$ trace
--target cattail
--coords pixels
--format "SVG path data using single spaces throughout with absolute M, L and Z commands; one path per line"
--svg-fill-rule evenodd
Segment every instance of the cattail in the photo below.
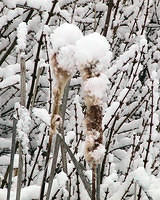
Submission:
M 102 85 L 102 90 L 104 90 L 104 86 L 103 86 L 105 83 L 103 79 L 100 74 L 96 74 L 93 72 L 91 66 L 89 69 L 87 65 L 81 70 L 82 77 L 84 82 L 83 81 L 84 87 L 84 99 L 87 109 L 86 108 L 85 123 L 85 131 L 86 135 L 85 146 L 85 157 L 88 163 L 92 166 L 96 164 L 100 164 L 101 160 L 102 160 L 104 151 L 104 147 L 102 144 L 103 140 L 102 125 L 102 103 L 101 98 L 96 96 L 91 90 L 96 88 L 100 90 Z
M 67 83 L 71 76 L 71 74 L 67 71 L 60 67 L 58 63 L 57 62 L 56 54 L 52 56 L 51 61 L 52 66 L 53 70 L 56 80 L 56 85 L 53 91 L 54 99 L 53 111 L 52 112 L 51 120 L 50 135 L 52 136 L 54 135 L 56 131 L 56 127 L 58 126 L 61 121 L 61 118 L 59 114 L 59 110 L 61 99 L 63 95 L 64 89 Z
M 59 109 L 62 95 L 63 95 L 64 89 L 67 83 L 71 77 L 72 75 L 76 70 L 76 66 L 74 58 L 74 45 L 77 40 L 81 37 L 82 37 L 82 34 L 78 27 L 72 24 L 68 24 L 66 23 L 57 28 L 51 36 L 51 40 L 53 48 L 53 54 L 51 58 L 51 64 L 53 71 L 53 75 L 55 76 L 56 80 L 56 85 L 53 91 L 54 97 L 54 102 L 51 120 L 51 125 L 50 134 L 52 137 L 54 133 L 55 135 L 56 129 L 56 125 L 58 125 L 61 120 L 59 113 Z
M 103 97 L 106 91 L 107 83 L 107 77 L 105 74 L 105 70 L 107 70 L 107 63 L 109 63 L 111 57 L 111 53 L 109 50 L 109 45 L 105 38 L 97 33 L 93 33 L 79 40 L 76 45 L 76 56 L 79 67 L 83 81 L 83 86 L 84 100 L 87 108 L 85 118 L 85 131 L 86 135 L 85 146 L 85 157 L 90 166 L 100 164 L 103 157 L 104 151 L 103 141 L 102 126 L 102 113 Z
M 107 76 L 105 75 L 104 62 L 107 66 L 107 63 L 110 60 L 111 54 L 109 50 L 109 45 L 105 38 L 97 33 L 94 33 L 84 37 L 77 42 L 76 47 L 76 54 L 77 62 L 83 81 L 83 86 L 84 100 L 87 108 L 85 118 L 85 131 L 86 135 L 85 144 L 85 158 L 88 163 L 92 169 L 92 200 L 95 200 L 96 196 L 96 171 L 97 165 L 101 163 L 105 150 L 103 143 L 102 120 L 102 114 L 103 96 L 106 92 L 107 80 Z M 109 60 L 107 62 L 106 58 Z

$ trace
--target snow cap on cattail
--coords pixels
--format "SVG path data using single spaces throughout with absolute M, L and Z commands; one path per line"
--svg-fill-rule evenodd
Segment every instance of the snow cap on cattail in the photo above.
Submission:
M 76 54 L 75 56 L 77 61 L 77 65 L 81 67 L 84 66 L 85 68 L 85 65 L 90 63 L 95 64 L 98 66 L 97 70 L 103 65 L 108 66 L 110 62 L 112 55 L 111 51 L 110 50 L 110 46 L 106 38 L 98 33 L 92 33 L 86 36 L 85 36 L 76 42 Z
M 67 23 L 64 23 L 59 27 L 55 29 L 55 30 L 51 36 L 51 41 L 53 49 L 53 51 L 52 55 L 56 55 L 56 61 L 58 65 L 59 68 L 62 68 L 62 70 L 66 71 L 71 74 L 72 74 L 75 72 L 76 68 L 76 62 L 74 57 L 75 51 L 75 46 L 74 46 L 77 40 L 78 40 L 83 36 L 81 31 L 80 30 L 76 25 Z

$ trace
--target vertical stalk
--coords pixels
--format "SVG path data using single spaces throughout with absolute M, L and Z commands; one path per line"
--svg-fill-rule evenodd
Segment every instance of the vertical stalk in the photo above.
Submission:
M 58 136 L 56 134 L 56 138 L 54 151 L 52 163 L 50 175 L 48 187 L 46 196 L 46 200 L 49 200 L 52 186 L 54 175 L 55 177 L 55 172 L 56 166 L 58 155 L 60 143 L 60 140 Z
M 138 199 L 137 198 L 137 183 L 135 183 L 134 186 L 134 200 Z
M 23 162 L 22 151 L 22 146 L 20 141 L 19 143 L 19 159 L 18 172 L 17 187 L 16 196 L 16 200 L 20 200 L 21 191 L 22 181 L 23 166 Z
M 20 92 L 21 92 L 20 104 L 25 107 L 26 101 L 26 82 L 25 84 L 26 78 L 26 72 L 25 59 L 23 55 L 20 55 L 20 59 L 21 75 L 21 76 Z M 22 154 L 23 156 L 21 141 L 19 141 L 19 163 L 18 170 L 17 187 L 16 196 L 16 200 L 20 200 L 21 191 L 22 181 L 23 165 L 23 158 Z
M 33 179 L 33 176 L 32 178 L 37 162 L 39 157 L 43 144 L 46 134 L 47 133 L 44 133 L 40 144 L 39 147 L 39 149 L 35 159 L 35 161 L 32 168 L 30 175 L 29 177 L 28 175 L 28 183 L 27 185 L 28 187 Z
M 92 169 L 92 200 L 96 200 L 96 164 L 93 164 Z
M 62 102 L 61 106 L 60 113 L 62 119 L 62 123 L 60 132 L 62 136 L 63 139 L 65 139 L 64 136 L 64 127 L 65 115 L 67 103 L 68 98 L 69 90 L 70 81 L 67 82 L 69 83 L 67 83 L 65 88 L 64 91 Z M 62 159 L 63 169 L 66 174 L 68 174 L 67 165 L 66 151 L 64 147 L 63 146 L 62 144 L 61 147 Z
M 60 113 L 62 120 L 62 124 L 60 130 L 60 132 L 64 141 L 65 141 L 64 132 L 64 127 L 65 115 L 67 103 L 69 91 L 70 81 L 70 79 L 67 83 L 65 89 L 64 87 L 64 92 L 62 100 L 62 103 L 60 109 Z M 67 160 L 66 154 L 66 150 L 62 144 L 61 146 L 61 150 L 62 162 L 63 170 L 68 176 Z M 68 182 L 67 180 L 66 187 L 68 191 L 69 189 L 69 187 Z
M 113 2 L 113 0 L 109 0 L 108 7 L 108 9 L 107 13 L 104 27 L 103 36 L 105 36 L 106 38 L 108 30 L 111 16 L 111 12 L 114 5 Z
M 33 92 L 33 95 L 31 99 L 30 111 L 32 111 L 32 107 L 33 108 L 36 97 L 38 85 L 40 76 L 44 70 L 44 67 L 42 67 L 38 69 L 38 72 L 36 81 Z
M 53 135 L 57 134 L 56 133 L 56 129 L 59 125 L 61 121 L 60 115 L 60 107 L 61 99 L 63 95 L 65 86 L 70 78 L 70 74 L 59 67 L 59 66 L 56 59 L 56 55 L 53 55 L 52 60 L 52 65 L 56 79 L 57 82 L 54 91 L 53 89 L 54 97 L 54 102 L 51 119 L 50 131 L 48 147 L 46 160 L 45 164 L 45 168 L 42 182 L 41 187 L 40 196 L 40 200 L 44 200 L 43 199 L 45 188 L 45 183 L 47 176 L 48 164 L 50 156 L 51 150 L 52 141 Z
M 23 106 L 25 106 L 26 102 L 26 82 L 25 84 L 26 78 L 26 72 L 25 59 L 22 55 L 20 59 L 21 74 L 21 78 L 20 82 L 21 80 L 20 88 L 21 86 L 20 90 L 21 94 L 20 100 L 20 104 Z
M 14 158 L 16 146 L 16 127 L 17 121 L 14 117 L 13 120 L 13 130 L 12 141 L 11 152 L 10 163 L 9 176 L 8 185 L 7 196 L 7 200 L 10 200 L 10 195 L 12 180 L 12 175 L 14 163 Z
M 97 178 L 96 181 L 97 179 L 97 183 L 96 190 L 97 190 L 96 197 L 97 199 L 95 200 L 100 200 L 100 164 L 98 164 L 96 174 L 97 174 Z

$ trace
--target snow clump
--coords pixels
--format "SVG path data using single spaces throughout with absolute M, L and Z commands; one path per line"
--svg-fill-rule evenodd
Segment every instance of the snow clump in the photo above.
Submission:
M 99 62 L 101 63 L 104 62 L 104 58 L 107 62 L 107 59 L 110 63 L 111 55 L 110 46 L 108 42 L 104 36 L 102 36 L 98 33 L 92 33 L 86 36 L 77 41 L 76 46 L 76 54 L 77 64 L 82 66 L 88 63 Z
M 80 39 L 83 36 L 81 31 L 80 30 L 76 25 L 72 24 L 65 23 L 63 24 L 54 30 L 53 34 L 51 34 L 51 42 L 53 47 L 53 51 L 56 53 L 60 48 L 68 45 L 74 45 L 76 41 Z
M 68 72 L 71 74 L 73 74 L 75 72 L 76 68 L 76 62 L 74 57 L 75 51 L 75 42 L 83 36 L 81 31 L 80 30 L 76 25 L 72 24 L 64 23 L 59 27 L 54 30 L 53 34 L 51 34 L 51 41 L 53 50 L 52 55 L 53 57 L 55 54 L 56 58 L 56 62 L 58 63 L 58 68 L 62 68 L 63 70 Z
M 26 40 L 27 30 L 27 26 L 25 22 L 21 22 L 23 23 L 20 23 L 17 29 L 17 48 L 20 50 L 25 50 L 26 46 Z

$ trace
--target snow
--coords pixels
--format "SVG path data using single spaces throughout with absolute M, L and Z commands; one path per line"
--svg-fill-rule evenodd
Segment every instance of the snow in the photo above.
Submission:
M 24 51 L 26 47 L 26 40 L 27 30 L 27 26 L 25 22 L 21 22 L 18 27 L 17 30 L 17 47 L 20 51 L 23 50 Z
M 92 181 L 92 170 L 90 169 L 85 171 L 84 172 L 86 177 L 91 181 Z
M 72 74 L 76 71 L 76 63 L 74 57 L 75 49 L 74 45 L 77 40 L 82 37 L 82 33 L 78 27 L 73 24 L 63 23 L 65 24 L 63 24 L 54 30 L 53 34 L 51 34 L 51 41 L 53 49 L 52 55 L 56 54 L 56 59 L 58 63 L 58 67 L 64 68 L 62 69 Z
M 60 188 L 65 187 L 66 183 L 68 179 L 67 174 L 66 176 L 66 172 L 65 174 L 62 170 L 59 174 L 56 175 L 58 176 L 56 176 L 58 184 Z
M 4 4 L 9 8 L 16 8 L 16 4 L 19 4 L 24 5 L 26 1 L 27 0 L 11 0 L 13 1 L 9 0 L 3 0 Z
M 14 157 L 14 168 L 18 168 L 19 164 L 19 154 L 15 154 Z
M 139 120 L 135 120 L 131 122 L 124 123 L 122 127 L 120 127 L 119 132 L 121 132 L 122 133 L 127 131 L 128 130 L 132 130 L 140 128 L 138 129 L 140 129 L 142 125 L 142 121 L 144 120 L 140 119 L 137 119 Z M 123 144 L 121 140 L 122 146 Z
M 134 58 L 135 54 L 135 53 L 139 51 L 139 45 L 137 44 L 133 44 L 130 48 L 121 55 L 118 57 L 118 58 L 109 70 L 110 77 L 113 73 L 115 73 L 117 69 L 122 70 L 125 62 L 126 65 L 128 62 L 128 60 L 130 60 L 130 58 Z M 127 65 L 128 67 L 130 66 L 128 65 Z
M 1 68 L 0 71 L 0 76 L 4 78 L 6 78 L 10 76 L 15 75 L 16 70 L 17 71 L 19 71 L 20 67 L 19 64 L 14 64 L 16 65 L 9 65 L 5 68 Z
M 0 200 L 6 200 L 7 198 L 7 189 L 0 189 Z
M 27 6 L 38 9 L 43 10 L 48 10 L 50 9 L 52 5 L 52 1 L 50 0 L 37 0 L 39 1 L 35 0 L 11 0 L 13 1 L 9 0 L 5 0 L 3 1 L 8 8 L 16 8 L 17 3 L 18 4 L 23 5 L 26 3 L 27 3 Z
M 65 141 L 67 145 L 70 145 L 72 141 L 73 141 L 76 136 L 75 132 L 74 131 L 71 131 L 67 132 L 67 134 L 65 138 Z
M 134 174 L 134 178 L 136 181 L 143 189 L 147 194 L 153 198 L 153 200 L 159 200 L 160 196 L 160 192 L 159 188 L 160 182 L 160 178 L 158 178 L 153 175 L 148 174 L 144 168 L 145 167 L 140 167 L 134 171 L 133 174 Z
M 22 188 L 21 193 L 21 198 L 19 199 L 24 200 L 28 200 L 39 199 L 40 190 L 40 186 L 36 185 L 31 185 L 33 186 L 27 186 L 29 187 Z M 6 200 L 7 198 L 7 189 L 0 189 L 0 200 Z M 16 191 L 11 191 L 11 198 L 9 199 L 13 200 L 16 200 Z
M 151 181 L 150 179 L 151 182 L 150 187 L 148 191 L 148 192 L 150 195 L 151 197 L 152 195 L 153 200 L 159 200 L 160 198 L 160 192 L 159 188 L 160 182 L 160 178 L 156 178 L 155 176 L 151 176 Z
M 147 15 L 147 1 L 124 1 L 120 1 L 116 15 L 112 12 L 110 21 L 112 22 L 108 28 L 106 39 L 98 34 L 103 33 L 104 23 L 108 8 L 107 1 L 73 0 L 63 0 L 57 1 L 53 14 L 47 26 L 44 26 L 49 15 L 49 11 L 54 1 L 50 0 L 2 0 L 0 4 L 0 27 L 2 35 L 0 49 L 1 57 L 5 57 L 7 50 L 18 35 L 18 44 L 6 57 L 0 69 L 0 101 L 1 107 L 0 136 L 5 134 L 9 137 L 12 133 L 14 106 L 15 101 L 19 100 L 20 66 L 14 63 L 19 62 L 16 48 L 25 50 L 26 55 L 27 77 L 27 94 L 29 94 L 33 75 L 33 69 L 37 53 L 39 53 L 38 67 L 47 66 L 47 59 L 44 36 L 42 48 L 38 49 L 38 40 L 43 32 L 46 36 L 49 56 L 51 51 L 50 42 L 52 38 L 53 53 L 57 56 L 58 66 L 73 74 L 78 68 L 81 72 L 87 66 L 92 72 L 89 80 L 78 78 L 79 72 L 75 75 L 70 87 L 64 124 L 64 137 L 72 152 L 75 152 L 75 159 L 86 168 L 90 169 L 84 160 L 85 130 L 81 128 L 87 108 L 84 104 L 84 98 L 80 95 L 84 93 L 103 104 L 99 105 L 104 109 L 103 114 L 103 126 L 105 130 L 103 139 L 107 142 L 112 135 L 107 155 L 101 188 L 101 199 L 116 200 L 121 199 L 134 200 L 134 187 L 136 182 L 138 195 L 140 186 L 142 191 L 140 200 L 148 200 L 146 193 L 154 200 L 160 200 L 160 192 L 159 147 L 160 139 L 159 128 L 160 114 L 159 110 L 160 104 L 159 98 L 160 62 L 160 35 L 159 26 L 152 23 L 157 21 L 156 14 L 160 19 L 160 4 L 156 6 L 156 1 L 149 1 L 149 9 Z M 23 146 L 28 146 L 28 133 L 30 141 L 31 158 L 27 162 L 27 178 L 31 171 L 37 155 L 39 156 L 34 172 L 32 184 L 41 185 L 45 161 L 44 153 L 47 147 L 50 116 L 46 108 L 54 94 L 51 90 L 55 88 L 55 77 L 50 77 L 50 68 L 46 68 L 40 78 L 38 94 L 35 104 L 38 108 L 33 108 L 31 127 L 26 119 L 30 114 L 18 107 L 18 133 L 23 141 Z M 58 156 L 57 168 L 53 182 L 52 194 L 56 195 L 55 200 L 66 199 L 68 193 L 65 189 L 67 179 L 70 184 L 70 200 L 78 199 L 78 184 L 80 191 L 80 199 L 90 199 L 80 178 L 77 179 L 75 167 L 68 154 L 67 159 L 68 177 L 57 169 L 63 170 L 61 151 Z M 40 187 L 32 186 L 22 190 L 21 200 L 39 199 Z M 1 148 L 11 148 L 11 139 L 1 138 L 0 143 L 0 164 L 5 165 L 9 164 L 10 156 L 1 156 Z M 138 79 L 138 75 L 145 65 L 148 67 L 149 73 L 143 86 Z M 97 149 L 90 153 L 98 161 L 103 157 L 105 150 L 101 144 Z M 15 200 L 17 177 L 13 177 L 11 200 Z M 91 170 L 84 170 L 84 174 L 89 178 L 89 185 L 92 181 Z M 0 180 L 6 172 L 6 166 L 0 166 Z M 6 188 L 0 191 L 0 199 L 6 199 Z M 84 34 L 73 24 L 60 24 L 66 21 L 72 21 L 80 27 Z M 136 168 L 144 165 L 146 151 L 148 155 L 146 168 Z M 146 149 L 150 131 L 152 132 L 150 147 Z M 148 20 L 152 22 L 149 33 L 146 38 Z M 95 145 L 97 137 L 89 138 L 91 145 Z M 28 13 L 33 7 L 34 12 L 29 18 Z M 112 44 L 113 58 L 108 44 Z M 152 105 L 152 79 L 153 81 L 153 108 Z M 45 137 L 43 145 L 40 146 L 43 136 Z M 27 26 L 23 21 L 28 17 Z M 140 34 L 145 26 L 144 35 Z M 93 26 L 99 33 L 94 33 Z M 149 95 L 142 99 L 146 92 Z M 20 8 L 17 4 L 25 5 Z M 128 90 L 127 85 L 133 88 Z M 120 104 L 124 98 L 123 106 Z M 55 137 L 52 144 L 54 148 Z M 15 158 L 16 168 L 18 163 Z M 130 188 L 131 180 L 134 181 Z M 82 92 L 80 84 L 84 91 Z
M 107 76 L 105 74 L 101 74 L 99 77 L 95 77 L 87 79 L 84 83 L 84 93 L 85 93 L 90 96 L 95 96 L 97 98 L 102 99 L 106 91 L 107 87 L 107 83 L 109 82 Z
M 118 96 L 118 100 L 121 101 L 123 100 L 126 95 L 129 91 L 129 89 L 128 88 L 124 88 L 123 91 L 122 89 Z
M 0 166 L 6 166 L 10 165 L 10 155 L 3 155 L 5 156 L 0 156 Z M 17 154 L 15 154 L 14 157 L 14 168 L 18 168 L 19 159 L 19 155 Z
M 49 11 L 49 9 L 50 9 L 52 5 L 52 1 L 50 0 L 37 0 L 39 1 L 35 0 L 27 0 L 27 5 L 34 8 L 41 10 L 45 10 Z
M 32 111 L 35 116 L 39 118 L 49 126 L 50 124 L 50 119 L 51 119 L 50 115 L 49 115 L 47 110 L 43 108 L 33 108 L 33 110 Z
M 82 37 L 82 33 L 78 27 L 76 25 L 72 24 L 65 23 L 63 24 L 54 30 L 53 34 L 51 34 L 51 42 L 53 47 L 53 51 L 56 53 L 60 48 L 68 45 L 74 45 L 76 41 Z
M 59 66 L 65 70 L 66 71 L 70 71 L 72 74 L 76 72 L 76 65 L 74 57 L 74 47 L 73 45 L 69 45 L 64 47 L 63 47 L 60 49 L 58 54 L 57 55 L 57 60 L 59 64 Z
M 87 150 L 86 155 L 86 159 L 88 159 L 88 157 L 90 161 L 90 158 L 95 161 L 97 164 L 101 163 L 102 160 L 104 156 L 105 152 L 105 148 L 103 144 L 98 144 L 98 146 L 92 151 L 88 151 L 88 148 L 92 148 L 90 149 L 94 148 L 95 142 L 95 140 L 99 137 L 99 133 L 97 131 L 97 135 L 95 134 L 96 135 L 91 135 L 91 134 L 86 136 L 85 143 L 85 147 L 86 145 L 85 149 Z
M 29 142 L 28 135 L 31 125 L 31 120 L 29 112 L 26 108 L 22 106 L 17 102 L 15 105 L 15 109 L 17 110 L 17 114 L 16 118 L 18 119 L 17 126 L 17 131 L 18 135 L 17 137 L 20 142 L 21 142 L 22 146 L 22 147 L 24 154 L 27 154 L 28 150 L 28 144 Z
M 0 18 L 0 29 L 5 25 L 7 24 L 7 16 L 5 15 L 1 17 Z
M 20 82 L 20 76 L 18 75 L 12 75 L 14 76 L 10 76 L 6 78 L 1 82 L 0 83 L 0 89 L 10 86 L 11 86 L 15 84 Z
M 140 44 L 143 48 L 143 46 L 147 46 L 147 41 L 145 35 L 143 35 L 139 37 Z
M 11 140 L 6 138 L 2 138 L 1 136 L 0 141 L 0 145 L 1 143 L 0 148 L 1 149 L 6 148 L 10 148 L 11 144 Z
M 102 36 L 98 33 L 92 33 L 86 36 L 77 41 L 76 46 L 76 54 L 75 56 L 77 60 L 77 65 L 84 65 L 88 63 L 95 62 L 101 62 L 101 58 L 103 60 L 105 56 L 109 60 L 111 59 L 111 55 L 112 55 L 110 51 L 109 50 L 110 47 L 108 42 L 105 37 Z
M 103 11 L 104 13 L 107 9 L 107 7 L 105 3 L 99 2 L 96 4 L 96 9 L 95 7 L 96 11 L 101 12 Z
M 143 188 L 148 189 L 150 185 L 150 178 L 147 173 L 143 167 L 140 167 L 134 171 L 134 178 L 138 184 L 142 186 Z
M 93 157 L 95 162 L 97 163 L 101 163 L 102 160 L 104 156 L 105 152 L 105 146 L 103 144 L 99 144 L 97 148 L 92 152 L 91 153 Z
M 4 156 L 0 156 L 0 166 L 5 166 L 9 165 L 10 161 L 10 157 L 5 155 Z
M 115 112 L 118 108 L 120 104 L 119 102 L 114 102 L 111 104 L 112 105 L 105 109 L 107 110 L 103 111 L 105 112 L 105 114 L 102 121 L 102 126 L 104 129 L 104 126 L 108 123 L 110 119 L 114 114 Z
M 102 70 L 104 66 L 108 66 L 110 62 L 112 55 L 111 51 L 109 50 L 110 46 L 108 42 L 105 37 L 102 36 L 98 33 L 92 33 L 86 36 L 83 36 L 81 31 L 80 31 L 78 27 L 73 24 L 64 23 L 59 27 L 54 30 L 53 34 L 51 34 L 51 41 L 53 49 L 53 51 L 52 55 L 56 54 L 56 58 L 58 63 L 60 67 L 67 71 L 74 73 L 76 69 L 76 65 L 81 67 L 86 64 L 90 63 L 98 65 L 97 66 L 97 70 L 101 71 Z
M 9 21 L 16 17 L 17 15 L 17 11 L 15 10 L 9 10 L 9 12 L 7 14 L 7 20 Z

